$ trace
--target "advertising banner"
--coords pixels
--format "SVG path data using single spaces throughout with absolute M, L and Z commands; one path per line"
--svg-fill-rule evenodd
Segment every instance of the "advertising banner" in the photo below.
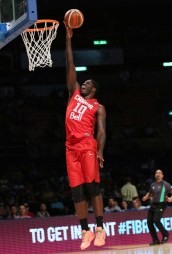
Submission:
M 4 220 L 0 221 L 0 253 L 5 254 L 50 254 L 79 251 L 81 240 L 81 228 L 77 216 L 74 215 L 70 216 L 63 216 L 43 218 L 22 219 L 10 220 Z M 106 245 L 102 247 L 96 247 L 92 244 L 89 248 L 89 250 L 112 249 L 115 247 L 123 245 L 132 245 L 149 244 L 152 240 L 148 230 L 146 217 L 147 215 L 147 209 L 142 211 L 131 211 L 127 212 L 105 213 L 104 216 L 104 226 L 107 236 L 106 241 Z M 165 213 L 162 219 L 162 222 L 168 231 L 172 231 L 172 208 L 168 208 Z M 89 226 L 91 230 L 95 231 L 95 220 L 93 214 L 89 214 Z

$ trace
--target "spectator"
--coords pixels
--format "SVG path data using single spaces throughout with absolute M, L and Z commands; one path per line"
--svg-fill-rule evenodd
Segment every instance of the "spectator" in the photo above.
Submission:
M 123 202 L 125 200 L 128 204 L 128 208 L 131 208 L 132 207 L 132 203 L 133 199 L 134 198 L 138 197 L 138 193 L 137 189 L 135 185 L 131 183 L 131 178 L 128 176 L 126 180 L 126 182 L 121 188 L 121 193 Z
M 24 205 L 26 209 L 26 215 L 27 215 L 33 218 L 35 217 L 35 214 L 31 211 L 30 211 L 28 203 L 25 203 Z
M 134 198 L 132 203 L 133 203 L 132 211 L 133 210 L 142 210 L 147 209 L 150 207 L 148 206 L 143 206 L 141 201 L 139 197 L 135 198 Z
M 111 198 L 108 199 L 108 204 L 104 209 L 105 212 L 120 212 L 121 210 L 121 209 L 118 204 L 118 203 L 115 199 L 111 197 Z
M 121 211 L 122 212 L 127 211 L 131 209 L 128 209 L 128 205 L 127 201 L 123 200 L 121 203 L 121 208 L 122 206 Z
M 16 219 L 16 218 L 18 215 L 17 206 L 14 204 L 12 204 L 10 208 L 9 215 L 7 219 Z
M 36 212 L 36 217 L 50 217 L 50 214 L 47 210 L 47 205 L 44 203 L 40 203 L 39 209 L 40 210 Z
M 18 213 L 20 214 L 15 217 L 17 219 L 29 218 L 33 218 L 25 213 L 27 213 L 26 208 L 24 204 L 22 204 L 20 205 L 19 206 Z

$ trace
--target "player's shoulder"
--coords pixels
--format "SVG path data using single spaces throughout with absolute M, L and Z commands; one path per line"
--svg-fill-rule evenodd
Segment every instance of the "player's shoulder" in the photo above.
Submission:
M 105 109 L 105 106 L 103 104 L 99 103 L 99 107 Z
M 98 109 L 105 112 L 106 110 L 105 111 L 105 106 L 104 105 L 99 103 Z
M 165 180 L 162 181 L 167 185 L 170 185 L 171 187 L 171 184 Z
M 97 111 L 99 114 L 106 116 L 106 112 L 105 107 L 103 104 L 99 104 Z

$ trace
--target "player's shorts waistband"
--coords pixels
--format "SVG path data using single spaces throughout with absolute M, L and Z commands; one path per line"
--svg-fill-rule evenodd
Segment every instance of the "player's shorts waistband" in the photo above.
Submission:
M 65 145 L 67 146 L 65 147 L 71 150 L 91 150 L 96 151 L 97 149 L 97 141 L 92 137 L 86 137 L 84 138 L 79 141 L 75 143 L 76 142 L 72 142 L 66 141 Z

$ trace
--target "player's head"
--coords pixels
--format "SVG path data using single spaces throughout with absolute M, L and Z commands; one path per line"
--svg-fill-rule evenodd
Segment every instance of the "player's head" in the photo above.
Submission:
M 163 178 L 164 177 L 163 172 L 161 169 L 157 169 L 155 172 L 155 178 L 157 181 L 161 181 Z
M 82 83 L 81 85 L 81 94 L 83 97 L 90 96 L 91 98 L 95 96 L 96 93 L 97 95 L 98 90 L 99 86 L 98 88 L 98 83 L 92 79 L 89 79 Z

